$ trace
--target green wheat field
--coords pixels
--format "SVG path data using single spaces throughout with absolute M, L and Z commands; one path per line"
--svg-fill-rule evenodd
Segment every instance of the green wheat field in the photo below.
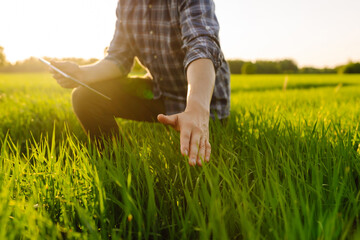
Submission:
M 160 124 L 142 123 L 119 119 L 122 137 L 122 142 L 110 142 L 102 152 L 89 142 L 72 112 L 70 95 L 71 91 L 59 87 L 49 74 L 0 74 L 0 239 L 254 239 L 360 239 L 360 75 L 232 75 L 232 112 L 227 125 L 223 126 L 217 121 L 211 123 L 212 162 L 201 167 L 191 168 L 179 151 L 179 137 L 177 132 Z

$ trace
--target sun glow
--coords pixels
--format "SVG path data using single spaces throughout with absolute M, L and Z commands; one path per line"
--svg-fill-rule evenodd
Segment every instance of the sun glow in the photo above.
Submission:
M 332 66 L 352 60 L 356 61 L 360 60 L 360 32 L 357 25 L 360 21 L 360 16 L 357 12 L 360 7 L 360 0 L 345 0 L 341 2 L 337 0 L 297 0 L 293 1 L 281 0 L 270 1 L 266 0 L 249 1 L 229 0 L 214 0 L 221 29 L 220 36 L 223 50 L 226 58 L 238 58 L 246 60 L 293 58 L 302 66 L 306 65 L 323 66 Z M 102 58 L 104 54 L 104 48 L 109 45 L 113 35 L 116 18 L 115 12 L 117 0 L 19 0 L 0 0 L 0 46 L 5 47 L 5 53 L 11 62 L 24 59 L 32 56 Z
M 31 1 L 10 0 L 0 3 L 0 26 L 1 32 L 7 34 L 0 36 L 0 45 L 4 46 L 7 57 L 10 61 L 14 61 L 32 56 L 71 57 L 71 56 L 87 58 L 95 57 L 100 58 L 104 55 L 104 48 L 110 43 L 114 30 L 116 15 L 115 17 L 116 0 L 99 1 L 97 0 L 83 0 L 79 1 L 65 0 L 60 1 L 48 0 L 35 0 Z

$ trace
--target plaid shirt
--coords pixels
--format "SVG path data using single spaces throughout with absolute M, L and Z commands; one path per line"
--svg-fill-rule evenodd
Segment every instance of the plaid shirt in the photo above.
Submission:
M 183 112 L 186 106 L 187 86 L 186 70 L 190 63 L 198 59 L 204 58 L 212 60 L 216 73 L 215 85 L 210 107 L 212 117 L 216 116 L 221 119 L 229 116 L 230 104 L 230 80 L 229 67 L 225 60 L 219 44 L 219 25 L 215 13 L 215 7 L 212 0 L 118 0 L 116 30 L 106 58 L 115 62 L 125 75 L 130 72 L 134 62 L 134 57 L 138 58 L 151 74 L 153 79 L 153 90 L 154 98 L 163 97 L 167 115 Z

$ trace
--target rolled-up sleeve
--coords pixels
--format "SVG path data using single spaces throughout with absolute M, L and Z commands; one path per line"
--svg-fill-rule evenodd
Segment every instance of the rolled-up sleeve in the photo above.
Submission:
M 183 43 L 182 47 L 186 53 L 184 61 L 184 67 L 186 70 L 190 63 L 198 59 L 204 58 L 209 59 L 213 62 L 215 70 L 216 72 L 221 65 L 223 60 L 223 55 L 220 48 L 219 39 L 219 25 L 215 13 L 215 7 L 212 0 L 181 0 L 179 6 L 180 24 Z
M 120 2 L 119 0 L 116 12 L 117 17 L 116 26 L 115 32 L 105 58 L 107 60 L 113 61 L 119 68 L 124 75 L 126 75 L 130 72 L 134 62 L 135 55 L 131 49 L 131 47 L 128 34 L 127 34 L 122 25 Z

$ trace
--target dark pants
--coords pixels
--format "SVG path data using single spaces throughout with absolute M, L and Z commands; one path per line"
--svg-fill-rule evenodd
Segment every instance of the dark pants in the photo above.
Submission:
M 119 128 L 115 120 L 115 117 L 123 118 L 132 120 L 153 122 L 156 121 L 157 115 L 166 111 L 162 99 L 154 100 L 152 96 L 152 80 L 145 78 L 125 78 L 121 79 L 109 80 L 90 85 L 95 89 L 111 98 L 110 101 L 83 87 L 75 88 L 72 94 L 72 103 L 74 111 L 84 130 L 92 139 L 104 136 L 107 137 L 113 135 L 117 136 L 119 133 Z

